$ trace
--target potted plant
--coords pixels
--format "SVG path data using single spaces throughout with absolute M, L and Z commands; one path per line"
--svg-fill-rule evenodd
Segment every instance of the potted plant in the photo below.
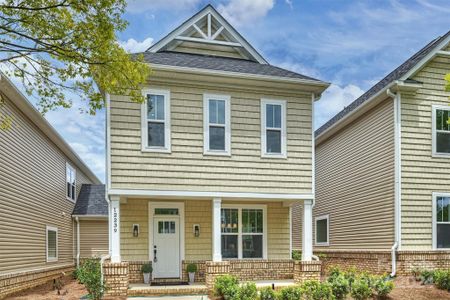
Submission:
M 186 270 L 188 273 L 189 278 L 189 282 L 190 284 L 194 283 L 195 279 L 195 274 L 197 271 L 197 265 L 192 263 L 190 264 L 188 264 Z
M 150 282 L 151 274 L 153 270 L 152 265 L 149 263 L 147 263 L 142 265 L 141 270 L 143 274 L 144 278 L 144 282 L 145 284 L 149 284 Z

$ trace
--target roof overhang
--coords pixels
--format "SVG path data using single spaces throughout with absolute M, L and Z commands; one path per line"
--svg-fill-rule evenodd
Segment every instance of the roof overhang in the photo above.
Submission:
M 63 138 L 37 110 L 17 88 L 5 75 L 0 73 L 0 91 L 8 98 L 53 142 L 84 174 L 96 184 L 100 184 L 101 182 L 96 176 Z
M 270 88 L 267 84 L 268 82 L 288 85 L 292 87 L 295 86 L 304 90 L 304 92 L 313 92 L 318 98 L 324 90 L 329 87 L 330 83 L 321 81 L 303 79 L 299 78 L 293 78 L 244 73 L 216 70 L 185 67 L 174 66 L 158 64 L 150 64 L 152 69 L 154 72 L 154 78 L 163 75 L 173 77 L 185 75 L 194 74 L 201 76 L 205 76 L 205 84 L 209 81 L 221 81 L 225 77 L 231 80 L 236 80 L 236 83 L 241 84 L 245 84 L 245 80 L 250 81 L 252 85 L 258 86 L 258 82 L 263 87 Z
M 414 93 L 424 85 L 418 81 L 412 82 L 397 80 L 388 85 L 370 98 L 364 102 L 355 109 L 346 115 L 332 126 L 328 128 L 315 138 L 315 145 L 317 146 L 323 142 L 343 128 L 348 125 L 352 122 L 383 101 L 390 97 L 387 92 L 389 90 L 392 92 L 399 92 Z

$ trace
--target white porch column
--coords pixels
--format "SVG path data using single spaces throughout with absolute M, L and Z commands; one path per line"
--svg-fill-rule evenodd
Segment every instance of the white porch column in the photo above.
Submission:
M 218 262 L 222 261 L 221 248 L 221 198 L 213 198 L 212 207 L 212 213 L 213 223 L 212 234 L 213 246 L 212 244 L 213 250 L 213 261 Z
M 312 261 L 313 250 L 312 221 L 312 200 L 305 200 L 303 204 L 303 215 L 302 238 L 302 261 Z
M 121 261 L 120 252 L 120 196 L 110 196 L 111 210 L 110 220 L 111 232 L 111 262 L 116 263 Z

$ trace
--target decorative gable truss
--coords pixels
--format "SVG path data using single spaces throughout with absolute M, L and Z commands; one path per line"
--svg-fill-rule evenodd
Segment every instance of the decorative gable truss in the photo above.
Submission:
M 170 51 L 183 52 L 240 58 L 250 60 L 264 64 L 268 63 L 219 13 L 210 5 L 206 7 L 147 50 L 151 52 Z

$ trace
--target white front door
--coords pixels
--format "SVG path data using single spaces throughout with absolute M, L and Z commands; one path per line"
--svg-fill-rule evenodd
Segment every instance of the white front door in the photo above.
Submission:
M 180 278 L 180 235 L 179 216 L 174 216 L 164 215 L 162 216 L 154 216 L 153 227 L 153 274 L 155 278 Z

